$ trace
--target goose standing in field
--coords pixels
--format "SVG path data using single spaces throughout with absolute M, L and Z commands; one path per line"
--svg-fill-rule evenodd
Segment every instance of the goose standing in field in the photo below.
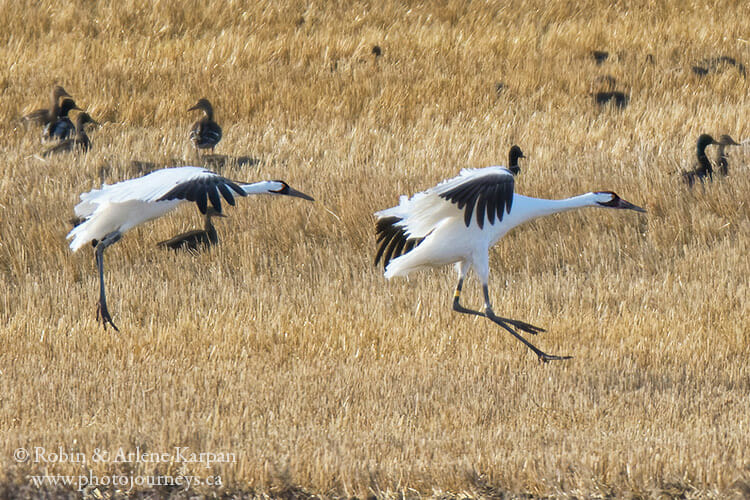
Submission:
M 90 148 L 91 142 L 85 130 L 86 124 L 100 125 L 96 121 L 91 118 L 87 113 L 83 112 L 76 117 L 76 125 L 75 136 L 67 139 L 52 147 L 45 151 L 42 156 L 46 157 L 50 155 L 64 152 L 77 151 L 87 152 Z
M 218 234 L 215 227 L 212 222 L 212 217 L 227 217 L 222 213 L 218 212 L 213 206 L 209 206 L 205 214 L 205 224 L 204 229 L 185 232 L 170 239 L 159 242 L 157 246 L 170 248 L 176 250 L 187 250 L 198 251 L 201 247 L 206 248 L 218 244 Z
M 698 163 L 693 169 L 682 174 L 683 180 L 689 187 L 692 187 L 695 183 L 697 181 L 703 182 L 706 177 L 711 181 L 713 171 L 712 166 L 705 152 L 706 148 L 710 145 L 715 145 L 719 144 L 710 134 L 701 134 L 698 138 L 696 147 L 696 151 Z
M 514 227 L 536 218 L 578 208 L 591 207 L 634 210 L 640 212 L 646 211 L 622 199 L 615 193 L 608 191 L 592 192 L 561 200 L 538 199 L 514 194 L 514 172 L 504 167 L 496 166 L 478 169 L 463 169 L 460 174 L 410 198 L 402 196 L 398 205 L 375 213 L 378 249 L 375 259 L 376 266 L 382 257 L 386 278 L 408 275 L 411 271 L 455 263 L 458 274 L 458 283 L 454 294 L 453 311 L 486 317 L 512 334 L 544 361 L 567 359 L 571 357 L 550 355 L 540 350 L 524 338 L 519 331 L 536 334 L 545 330 L 525 322 L 501 317 L 494 314 L 489 295 L 489 248 Z M 465 277 L 470 269 L 474 269 L 482 284 L 485 306 L 484 312 L 466 308 L 460 304 L 459 299 Z
M 36 125 L 44 126 L 57 119 L 59 112 L 59 101 L 61 97 L 71 97 L 62 86 L 57 85 L 52 88 L 50 96 L 50 108 L 46 108 L 38 109 L 27 114 L 22 117 L 21 120 L 26 123 L 30 123 Z
M 719 141 L 718 154 L 718 161 L 717 161 L 719 172 L 724 176 L 728 176 L 728 158 L 725 152 L 725 147 L 730 145 L 739 146 L 740 144 L 733 140 L 731 136 L 725 134 L 720 137 Z
M 192 143 L 197 150 L 210 148 L 212 155 L 215 147 L 222 138 L 222 129 L 214 120 L 214 114 L 212 105 L 206 98 L 202 98 L 192 107 L 187 111 L 201 110 L 205 115 L 195 122 L 191 128 L 189 136 Z
M 69 98 L 64 98 L 60 104 L 57 118 L 53 121 L 46 124 L 43 129 L 42 138 L 43 143 L 66 140 L 76 132 L 76 128 L 68 116 L 70 110 L 82 110 L 76 104 L 74 100 Z
M 509 155 L 508 168 L 515 176 L 520 172 L 520 168 L 518 164 L 518 160 L 522 158 L 526 158 L 523 153 L 519 146 L 513 145 L 509 151 Z
M 210 203 L 218 213 L 222 213 L 221 197 L 232 206 L 236 203 L 234 197 L 261 194 L 293 196 L 312 201 L 311 197 L 293 189 L 286 183 L 280 180 L 251 183 L 235 182 L 201 167 L 186 166 L 160 169 L 143 176 L 103 187 L 80 195 L 81 200 L 75 207 L 75 216 L 84 220 L 69 232 L 70 248 L 74 252 L 90 242 L 93 246 L 99 275 L 100 295 L 97 314 L 106 330 L 107 323 L 118 330 L 112 320 L 106 304 L 103 269 L 105 249 L 120 240 L 127 231 L 145 222 L 161 217 L 185 202 L 195 202 L 202 214 L 206 214 Z

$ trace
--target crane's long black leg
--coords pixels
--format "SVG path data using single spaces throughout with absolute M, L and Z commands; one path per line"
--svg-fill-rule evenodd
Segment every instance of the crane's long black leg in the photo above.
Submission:
M 464 277 L 460 277 L 455 291 L 453 303 L 453 310 L 457 312 L 462 313 L 481 316 L 484 316 L 484 313 L 474 310 L 463 307 L 459 302 L 462 288 L 464 280 Z
M 462 313 L 480 316 L 486 316 L 486 313 L 479 311 L 470 309 L 463 306 L 459 303 L 461 290 L 463 285 L 464 277 L 460 278 L 454 295 L 453 306 L 453 310 L 457 312 Z M 519 320 L 517 320 L 495 316 L 495 318 L 513 326 L 527 333 L 535 335 L 546 330 L 541 328 Z M 488 304 L 487 293 L 485 291 L 485 298 L 486 304 Z
M 97 312 L 97 320 L 101 319 L 105 331 L 108 323 L 117 331 L 120 331 L 113 322 L 108 310 L 106 300 L 103 271 L 104 263 L 104 251 L 107 247 L 120 239 L 121 235 L 118 231 L 107 235 L 97 244 L 95 252 L 100 284 L 100 297 Z
M 486 310 L 484 315 L 491 320 L 505 329 L 519 340 L 536 354 L 542 362 L 547 362 L 553 360 L 560 360 L 571 359 L 573 356 L 562 356 L 550 355 L 540 350 L 528 341 L 512 328 L 507 325 L 510 324 L 524 330 L 524 328 L 514 323 L 519 323 L 538 329 L 538 327 L 534 327 L 525 323 L 496 316 L 492 309 L 489 297 L 488 285 L 483 284 L 483 290 L 485 298 L 485 304 Z

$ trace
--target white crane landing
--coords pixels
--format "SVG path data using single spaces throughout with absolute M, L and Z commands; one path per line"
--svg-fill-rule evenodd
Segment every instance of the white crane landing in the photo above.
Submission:
M 488 291 L 489 269 L 489 248 L 513 228 L 535 218 L 582 207 L 595 207 L 641 211 L 645 210 L 622 199 L 611 191 L 592 192 L 561 200 L 550 200 L 527 197 L 514 193 L 514 174 L 505 167 L 494 166 L 480 169 L 463 169 L 460 174 L 410 198 L 402 195 L 399 205 L 375 213 L 378 250 L 375 260 L 376 265 L 382 258 L 386 278 L 405 275 L 416 270 L 455 263 L 459 278 L 454 297 L 453 308 L 456 312 L 485 316 L 515 336 L 544 361 L 567 359 L 571 357 L 549 355 L 535 347 L 520 334 L 518 330 L 531 334 L 543 333 L 543 329 L 521 321 L 499 317 L 493 312 Z M 459 299 L 465 276 L 473 268 L 482 283 L 485 305 L 484 313 L 460 306 Z
M 107 308 L 103 275 L 104 249 L 119 241 L 125 232 L 143 223 L 165 215 L 182 203 L 195 202 L 202 214 L 206 214 L 209 202 L 217 213 L 222 213 L 221 198 L 231 205 L 235 204 L 234 197 L 261 194 L 293 196 L 313 201 L 311 197 L 293 189 L 286 183 L 280 180 L 245 183 L 232 181 L 202 167 L 186 166 L 156 170 L 144 176 L 109 185 L 105 184 L 100 188 L 80 195 L 81 201 L 75 207 L 75 215 L 84 221 L 71 230 L 66 239 L 71 239 L 70 248 L 74 251 L 91 242 L 94 247 L 100 282 L 100 297 L 97 314 L 106 329 L 107 324 L 118 330 L 112 320 Z

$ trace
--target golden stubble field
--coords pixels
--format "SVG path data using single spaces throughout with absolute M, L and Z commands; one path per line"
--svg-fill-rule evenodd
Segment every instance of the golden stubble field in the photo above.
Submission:
M 750 495 L 750 162 L 747 148 L 730 149 L 730 177 L 689 191 L 674 172 L 691 167 L 699 133 L 750 137 L 748 83 L 733 66 L 721 66 L 701 79 L 689 68 L 702 59 L 726 55 L 750 64 L 750 9 L 746 2 L 518 2 L 427 2 L 419 3 L 187 2 L 1 2 L 0 6 L 0 260 L 0 489 L 7 498 L 38 493 L 30 477 L 37 474 L 221 477 L 225 489 L 135 487 L 129 494 L 180 495 L 217 492 L 254 495 L 345 497 L 604 497 L 723 498 Z M 574 355 L 573 360 L 543 365 L 508 334 L 486 320 L 455 314 L 449 308 L 456 276 L 450 267 L 387 282 L 372 264 L 375 246 L 372 214 L 469 166 L 504 164 L 512 143 L 527 153 L 515 189 L 526 195 L 559 198 L 606 188 L 649 210 L 648 216 L 589 209 L 538 220 L 509 234 L 491 252 L 491 295 L 497 312 L 548 328 L 532 341 L 549 353 Z M 79 193 L 138 174 L 132 160 L 162 164 L 196 161 L 186 133 L 195 115 L 185 111 L 203 95 L 212 100 L 225 135 L 216 153 L 259 160 L 255 165 L 228 163 L 220 173 L 242 181 L 281 178 L 319 200 L 244 198 L 219 222 L 220 246 L 199 255 L 158 251 L 154 243 L 202 223 L 194 206 L 134 230 L 107 252 L 108 299 L 119 333 L 103 330 L 94 319 L 98 289 L 92 251 L 69 252 L 65 238 Z M 92 152 L 42 160 L 38 129 L 25 129 L 16 118 L 43 105 L 53 84 L 60 83 L 103 126 L 91 132 Z M 591 96 L 609 74 L 631 98 L 627 108 L 596 107 Z M 175 456 L 175 446 L 197 453 L 231 453 L 237 460 L 218 464 L 186 463 Z M 92 461 L 95 451 L 165 454 L 172 460 Z M 466 305 L 481 306 L 480 286 L 471 276 L 463 293 Z M 129 486 L 84 489 L 92 496 L 120 496 Z M 608 50 L 611 57 L 599 66 L 590 55 L 592 50 Z M 79 482 L 67 487 L 44 485 L 47 494 L 78 490 Z M 30 460 L 16 460 L 19 447 L 31 451 Z M 87 461 L 66 460 L 60 450 Z

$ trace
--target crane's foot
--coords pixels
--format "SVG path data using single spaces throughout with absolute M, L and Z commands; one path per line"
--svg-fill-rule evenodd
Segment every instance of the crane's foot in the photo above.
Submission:
M 534 335 L 547 331 L 544 328 L 538 327 L 522 321 L 506 318 L 496 316 L 494 317 L 498 319 L 519 329 L 525 332 Z
M 111 325 L 114 330 L 119 332 L 118 327 L 114 324 L 110 315 L 107 308 L 106 304 L 100 301 L 97 308 L 97 321 L 101 320 L 101 321 L 106 332 L 107 324 Z
M 546 331 L 523 322 L 518 322 L 515 320 L 510 320 L 495 315 L 491 308 L 488 307 L 484 315 L 489 319 L 502 327 L 514 336 L 536 354 L 541 362 L 545 363 L 550 361 L 572 359 L 572 356 L 560 356 L 547 354 L 539 349 L 524 338 L 516 331 L 511 327 L 515 326 L 525 331 L 525 329 L 515 324 L 516 323 L 520 323 L 524 325 L 540 331 Z M 528 332 L 532 334 L 537 332 Z
M 539 357 L 539 361 L 545 363 L 551 361 L 572 359 L 572 356 L 563 356 L 551 355 L 544 353 L 540 351 Z
M 456 301 L 454 301 L 453 306 L 454 311 L 461 313 L 488 317 L 489 319 L 502 321 L 505 325 L 511 325 L 520 330 L 533 335 L 547 331 L 544 329 L 522 321 L 496 316 L 491 310 L 489 311 L 490 317 L 487 312 L 483 313 L 483 312 L 466 308 Z
M 485 316 L 485 314 L 480 311 L 474 310 L 467 308 L 463 307 L 458 301 L 459 300 L 455 300 L 453 304 L 453 310 L 460 313 L 475 315 L 480 316 Z

